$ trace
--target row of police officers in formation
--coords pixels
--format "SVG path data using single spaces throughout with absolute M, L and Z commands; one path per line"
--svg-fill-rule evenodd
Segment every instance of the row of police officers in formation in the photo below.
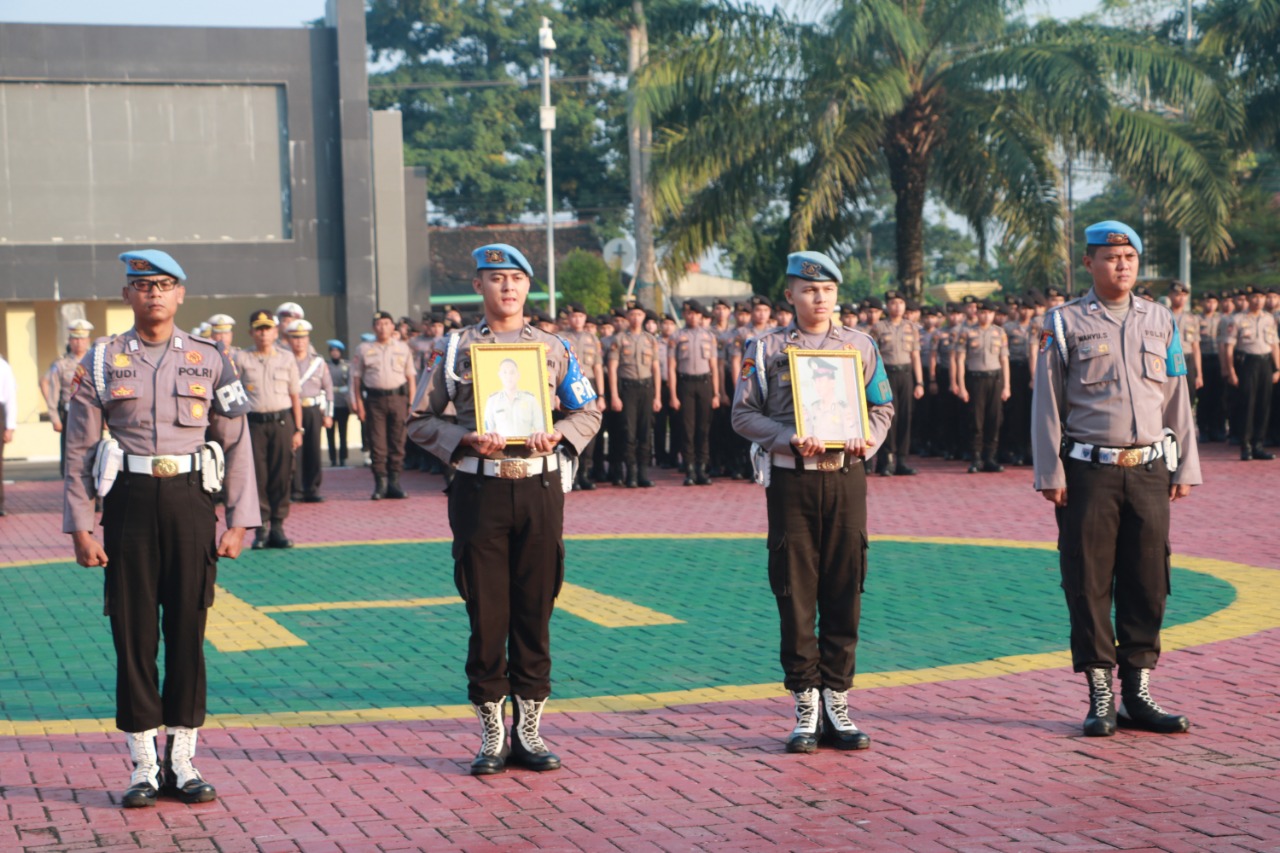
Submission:
M 694 486 L 710 476 L 715 412 L 725 410 L 734 435 L 752 446 L 756 480 L 764 485 L 768 532 L 761 573 L 778 603 L 782 675 L 796 707 L 787 752 L 867 749 L 871 740 L 852 720 L 849 706 L 868 553 L 866 459 L 900 472 L 912 430 L 893 433 L 898 407 L 927 399 L 931 384 L 975 408 L 970 451 L 979 467 L 995 464 L 999 421 L 988 410 L 1012 396 L 1010 321 L 997 325 L 997 305 L 957 306 L 921 358 L 923 332 L 895 294 L 881 318 L 873 302 L 856 324 L 838 302 L 840 268 L 821 252 L 789 255 L 784 306 L 753 299 L 747 328 L 725 345 L 715 335 L 717 309 L 687 304 L 684 329 L 660 337 L 644 327 L 653 318 L 637 307 L 589 327 L 587 315 L 571 305 L 563 332 L 555 321 L 525 315 L 532 267 L 516 247 L 497 243 L 475 249 L 473 287 L 485 305 L 482 317 L 415 350 L 383 313 L 344 373 L 349 408 L 369 426 L 377 496 L 399 491 L 404 436 L 449 467 L 448 517 L 453 536 L 454 579 L 470 620 L 465 677 L 481 734 L 472 774 L 502 773 L 510 763 L 543 772 L 561 766 L 539 731 L 551 687 L 549 619 L 565 576 L 564 496 L 596 462 L 592 450 L 607 415 L 619 432 L 607 473 L 616 482 L 642 488 L 648 481 L 652 417 L 669 408 L 682 422 L 685 468 Z M 202 641 L 219 558 L 236 558 L 250 527 L 266 545 L 279 538 L 290 489 L 263 490 L 259 482 L 308 435 L 303 377 L 318 357 L 302 343 L 274 347 L 280 317 L 264 310 L 249 318 L 256 347 L 240 351 L 177 329 L 172 319 L 185 294 L 185 275 L 174 258 L 156 249 L 123 253 L 134 328 L 91 345 L 75 367 L 64 421 L 67 441 L 64 524 L 80 564 L 105 569 L 105 604 L 117 653 L 117 726 L 126 733 L 134 768 L 123 805 L 150 806 L 162 791 L 194 803 L 217 796 L 192 762 L 207 696 Z M 1173 311 L 1133 294 L 1143 244 L 1133 228 L 1112 220 L 1088 227 L 1085 258 L 1094 286 L 1082 297 L 1053 307 L 1024 339 L 1033 396 L 1028 417 L 1035 484 L 1057 515 L 1073 667 L 1087 677 L 1086 736 L 1111 736 L 1119 726 L 1171 733 L 1188 731 L 1187 717 L 1161 709 L 1150 691 L 1167 593 L 1169 507 L 1201 481 L 1183 329 Z M 541 345 L 556 406 L 553 421 L 516 444 L 477 421 L 471 362 L 473 345 Z M 860 354 L 867 419 L 837 447 L 799 431 L 793 402 L 790 353 L 797 349 Z M 1271 342 L 1270 382 L 1280 378 L 1274 321 L 1256 321 L 1256 310 L 1229 322 L 1227 385 L 1241 387 L 1241 342 Z M 1035 297 L 1017 306 L 1019 330 L 1038 314 Z M 334 414 L 338 387 L 331 376 L 320 423 Z M 216 541 L 216 494 L 224 496 L 226 531 Z M 167 655 L 163 686 L 155 664 L 161 634 Z M 308 326 L 292 317 L 288 337 L 304 340 Z M 102 498 L 101 541 L 95 536 L 94 497 Z M 169 733 L 163 754 L 157 740 L 161 725 Z M 720 459 L 732 474 L 739 459 Z

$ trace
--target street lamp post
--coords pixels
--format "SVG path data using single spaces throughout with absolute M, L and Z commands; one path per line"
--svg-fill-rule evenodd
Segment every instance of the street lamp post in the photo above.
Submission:
M 556 47 L 549 19 L 543 16 L 538 34 L 542 57 L 542 102 L 540 110 L 540 126 L 544 137 L 546 222 L 547 236 L 547 275 L 549 295 L 549 312 L 554 319 L 556 312 L 555 259 L 554 249 L 552 165 L 552 132 L 555 128 L 555 108 L 551 105 L 550 84 L 550 56 Z
M 1179 278 L 1187 287 L 1191 288 L 1191 254 L 1190 241 L 1186 231 L 1181 231 L 1179 237 Z M 1184 50 L 1191 51 L 1192 27 L 1192 16 L 1193 0 L 1186 0 L 1185 9 L 1186 24 Z

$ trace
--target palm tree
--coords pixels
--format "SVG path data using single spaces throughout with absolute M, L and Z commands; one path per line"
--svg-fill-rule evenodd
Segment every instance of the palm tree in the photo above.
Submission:
M 1243 140 L 1247 145 L 1274 146 L 1280 139 L 1280 0 L 1218 0 L 1209 4 L 1199 18 L 1203 34 L 1199 48 L 1205 55 L 1222 59 L 1240 86 L 1245 100 L 1245 129 Z
M 823 248 L 847 239 L 841 224 L 885 175 L 895 197 L 898 279 L 903 289 L 918 297 L 924 284 L 924 214 L 927 197 L 935 197 L 976 226 L 984 240 L 988 222 L 995 222 L 1022 275 L 1060 281 L 1065 261 L 1055 152 L 1061 146 L 1103 162 L 1145 196 L 1167 221 L 1189 232 L 1205 257 L 1219 257 L 1230 244 L 1225 225 L 1233 190 L 1225 136 L 1239 116 L 1207 62 L 1143 35 L 1093 25 L 1046 23 L 1030 27 L 1011 22 L 1008 13 L 1020 0 L 916 0 L 847 0 L 816 24 L 747 6 L 722 7 L 679 45 L 652 58 L 645 81 L 647 103 L 654 114 L 656 199 L 674 266 L 699 255 L 764 206 L 783 198 L 789 207 L 791 247 Z M 1157 109 L 1168 104 L 1194 107 L 1192 123 Z

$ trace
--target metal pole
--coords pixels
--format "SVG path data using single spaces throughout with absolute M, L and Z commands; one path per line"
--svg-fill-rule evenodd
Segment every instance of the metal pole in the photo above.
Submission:
M 552 169 L 552 132 L 555 127 L 555 108 L 551 105 L 550 84 L 550 53 L 555 47 L 549 19 L 543 16 L 539 35 L 542 52 L 542 106 L 540 112 L 540 122 L 544 137 L 546 222 L 547 236 L 547 275 L 549 295 L 548 311 L 553 319 L 556 315 L 555 253 Z
M 1189 237 L 1184 231 L 1179 234 L 1179 278 L 1190 290 L 1191 284 L 1191 254 Z M 1185 10 L 1186 24 L 1184 50 L 1189 52 L 1191 48 L 1192 30 L 1192 16 L 1193 0 L 1186 0 L 1186 6 Z

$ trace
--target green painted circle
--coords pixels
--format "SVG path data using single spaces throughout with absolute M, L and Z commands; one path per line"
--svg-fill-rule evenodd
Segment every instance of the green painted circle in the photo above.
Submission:
M 560 610 L 552 620 L 554 694 L 561 699 L 778 682 L 778 617 L 766 578 L 764 540 L 750 539 L 646 539 L 570 540 L 567 544 L 567 581 L 677 617 L 683 624 L 607 629 Z M 1069 633 L 1054 551 L 953 544 L 874 542 L 871 549 L 858 655 L 859 672 L 908 670 L 1065 649 Z M 464 666 L 468 627 L 462 604 L 390 609 L 349 609 L 268 614 L 308 644 L 304 647 L 224 653 L 207 646 L 211 714 L 253 714 L 466 703 Z M 101 614 L 101 585 L 97 571 L 62 563 L 0 569 L 0 618 L 6 626 L 0 658 L 0 701 L 4 717 L 13 721 L 112 717 L 115 669 L 108 622 Z M 302 548 L 284 552 L 247 552 L 239 561 L 219 564 L 219 585 L 253 606 L 456 596 L 448 542 Z M 1231 604 L 1234 587 L 1210 575 L 1174 568 L 1165 627 L 1191 622 Z

